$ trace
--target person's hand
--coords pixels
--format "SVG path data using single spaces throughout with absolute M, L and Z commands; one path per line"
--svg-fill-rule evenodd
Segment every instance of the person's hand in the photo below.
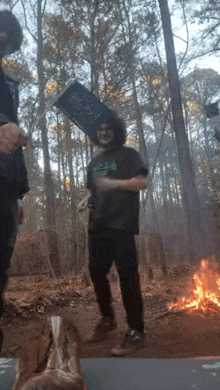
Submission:
M 88 205 L 88 197 L 84 198 L 82 201 L 81 200 L 77 206 L 77 211 L 80 212 L 84 211 L 87 207 Z
M 101 176 L 98 176 L 94 178 L 94 182 L 98 192 L 108 192 L 113 191 L 117 189 L 118 189 L 118 187 L 117 180 L 116 180 Z
M 18 203 L 18 221 L 19 225 L 23 225 L 24 221 L 24 208 L 23 208 L 21 200 L 19 198 Z
M 14 123 L 10 122 L 0 127 L 0 154 L 4 154 L 6 155 L 11 153 L 16 150 L 19 146 L 24 145 L 26 145 L 29 138 L 29 136 L 20 128 Z

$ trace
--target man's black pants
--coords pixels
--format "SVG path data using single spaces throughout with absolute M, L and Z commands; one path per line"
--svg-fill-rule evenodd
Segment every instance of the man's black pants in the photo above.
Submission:
M 116 229 L 107 228 L 97 232 L 89 231 L 89 268 L 92 281 L 93 282 L 99 306 L 102 316 L 107 317 L 113 317 L 114 315 L 111 304 L 112 300 L 109 282 L 107 278 L 107 275 L 114 260 L 119 275 L 122 297 L 127 316 L 127 322 L 130 328 L 142 332 L 144 331 L 143 309 L 143 305 L 140 287 L 135 239 L 133 232 Z
M 13 246 L 3 245 L 0 244 L 0 294 L 1 296 L 5 288 L 8 278 L 10 265 L 10 261 L 13 253 Z
M 9 274 L 10 262 L 13 252 L 17 231 L 18 219 L 17 200 L 13 198 L 10 202 L 10 209 L 6 212 L 2 210 L 2 202 L 0 202 L 0 317 L 3 312 L 3 304 L 2 295 L 6 286 Z

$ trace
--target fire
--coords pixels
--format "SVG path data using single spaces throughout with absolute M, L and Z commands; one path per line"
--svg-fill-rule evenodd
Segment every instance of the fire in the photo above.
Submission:
M 170 304 L 170 310 L 175 311 L 188 309 L 193 311 L 197 310 L 205 312 L 213 312 L 220 311 L 220 277 L 212 265 L 206 259 L 202 259 L 200 265 L 199 271 L 194 274 L 193 278 L 193 282 L 195 287 L 191 295 L 187 298 L 183 297 L 178 301 Z

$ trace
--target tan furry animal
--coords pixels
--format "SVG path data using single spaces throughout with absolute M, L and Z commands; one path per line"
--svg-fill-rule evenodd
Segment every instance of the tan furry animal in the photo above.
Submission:
M 16 382 L 12 390 L 86 390 L 81 369 L 79 357 L 79 336 L 76 328 L 72 321 L 61 317 L 51 317 L 51 321 L 46 321 L 32 331 L 20 357 L 18 362 Z

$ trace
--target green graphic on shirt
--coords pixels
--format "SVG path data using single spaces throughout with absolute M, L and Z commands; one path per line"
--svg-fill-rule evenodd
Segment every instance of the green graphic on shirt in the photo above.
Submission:
M 93 168 L 93 177 L 96 176 L 100 176 L 105 175 L 107 174 L 109 170 L 117 170 L 117 166 L 115 161 L 108 161 L 104 163 L 99 163 L 98 165 Z

